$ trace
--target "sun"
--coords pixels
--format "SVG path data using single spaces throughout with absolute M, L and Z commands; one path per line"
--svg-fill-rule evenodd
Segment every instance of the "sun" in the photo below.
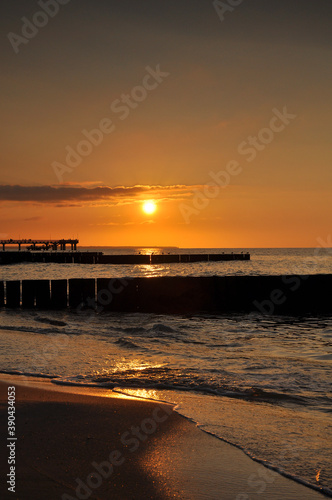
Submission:
M 144 201 L 143 208 L 142 206 L 144 212 L 147 214 L 152 214 L 156 211 L 157 207 L 155 203 L 152 201 L 146 201 L 145 203 Z

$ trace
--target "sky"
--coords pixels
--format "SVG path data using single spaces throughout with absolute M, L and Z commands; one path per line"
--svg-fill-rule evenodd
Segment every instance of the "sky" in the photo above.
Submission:
M 82 246 L 176 246 L 188 248 L 316 247 L 319 239 L 326 239 L 331 233 L 331 211 L 332 157 L 331 148 L 332 4 L 330 0 L 227 0 L 223 1 L 187 0 L 4 0 L 0 6 L 1 48 L 1 84 L 0 238 L 78 238 Z M 156 212 L 148 214 L 142 209 L 145 201 L 155 202 Z

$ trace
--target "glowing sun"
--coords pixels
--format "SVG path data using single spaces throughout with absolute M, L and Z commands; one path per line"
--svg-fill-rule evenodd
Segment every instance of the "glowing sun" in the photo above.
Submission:
M 146 214 L 152 214 L 156 211 L 157 207 L 156 204 L 152 201 L 146 201 L 146 203 L 145 201 L 142 208 L 143 210 Z

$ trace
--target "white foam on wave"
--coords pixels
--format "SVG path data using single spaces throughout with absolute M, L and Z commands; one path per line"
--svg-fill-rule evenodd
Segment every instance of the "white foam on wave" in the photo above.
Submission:
M 53 375 L 42 373 L 30 372 L 15 370 L 0 370 L 0 373 L 7 375 L 15 375 L 25 377 L 31 377 L 49 379 L 57 379 L 58 375 Z

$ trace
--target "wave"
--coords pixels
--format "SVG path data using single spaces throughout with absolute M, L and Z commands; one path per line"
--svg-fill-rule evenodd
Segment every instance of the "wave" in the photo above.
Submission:
M 119 327 L 115 329 L 118 333 L 133 336 L 138 336 L 143 339 L 144 338 L 154 339 L 156 341 L 160 338 L 166 338 L 178 340 L 183 334 L 179 332 L 171 327 L 163 323 L 156 323 L 151 326 L 147 327 L 140 326 L 138 327 Z
M 116 386 L 111 385 L 113 384 L 108 383 L 105 385 L 101 383 L 85 382 L 79 382 L 68 379 L 59 379 L 57 378 L 51 381 L 51 382 L 57 385 L 69 386 L 74 387 L 90 387 L 103 388 L 112 389 Z
M 0 325 L 0 330 L 5 330 L 13 332 L 21 333 L 25 333 L 38 334 L 45 335 L 60 334 L 64 334 L 68 333 L 68 332 L 54 328 L 40 328 L 32 326 L 20 326 L 4 325 Z
M 113 343 L 117 345 L 118 345 L 127 349 L 140 349 L 140 347 L 134 343 L 129 340 L 128 340 L 124 338 L 120 338 Z
M 222 386 L 216 383 L 209 383 L 198 375 L 193 373 L 187 376 L 179 370 L 175 370 L 168 367 L 163 366 L 161 367 L 150 367 L 139 370 L 134 369 L 130 370 L 117 371 L 106 375 L 68 377 L 64 379 L 63 377 L 57 377 L 56 383 L 62 383 L 64 382 L 79 385 L 86 384 L 108 388 L 141 389 L 170 390 L 192 392 L 220 397 L 224 397 L 275 404 L 286 403 L 291 403 L 303 406 L 307 405 L 308 401 L 305 397 L 273 391 L 264 390 L 256 387 L 243 388 L 239 387 L 230 387 L 226 385 Z M 128 349 L 135 349 L 136 345 L 122 339 Z
M 117 330 L 125 333 L 132 334 L 136 334 L 145 333 L 146 331 L 147 330 L 143 327 L 127 327 L 123 328 L 118 328 Z
M 79 329 L 75 328 L 56 328 L 56 326 L 60 326 L 59 323 L 54 321 L 54 326 L 54 328 L 40 328 L 34 325 L 32 326 L 25 326 L 19 325 L 15 326 L 9 325 L 0 325 L 0 331 L 8 331 L 13 332 L 18 334 L 23 333 L 28 334 L 47 335 L 51 336 L 56 335 L 66 335 L 70 336 L 77 335 L 86 335 L 86 333 Z M 53 325 L 51 322 L 46 322 L 52 325 Z
M 164 323 L 157 323 L 152 326 L 151 330 L 155 332 L 162 333 L 176 333 L 176 329 L 175 331 L 172 327 L 162 324 Z
M 27 372 L 16 370 L 0 370 L 1 375 L 2 374 L 9 375 L 15 375 L 24 377 L 28 377 L 41 378 L 55 380 L 60 376 L 58 375 L 53 375 L 42 373 L 31 372 Z
M 67 323 L 63 321 L 55 320 L 50 318 L 42 317 L 38 317 L 38 316 L 34 318 L 34 320 L 39 322 L 49 324 L 55 326 L 67 326 Z
M 205 386 L 194 385 L 190 387 L 185 385 L 162 382 L 146 383 L 134 377 L 131 381 L 127 381 L 114 377 L 103 377 L 95 379 L 79 380 L 74 377 L 65 378 L 49 376 L 46 378 L 55 379 L 51 381 L 58 385 L 67 385 L 81 387 L 81 386 L 90 387 L 97 387 L 109 389 L 117 388 L 117 392 L 121 392 L 121 388 L 126 389 L 138 389 L 180 391 L 210 395 L 244 400 L 248 401 L 267 402 L 272 403 L 281 400 L 305 404 L 304 398 L 291 396 L 284 394 L 264 391 L 260 390 L 259 393 L 253 388 L 242 391 L 240 390 L 236 391 L 218 390 Z M 36 373 L 35 377 L 43 377 L 46 375 Z M 7 372 L 14 374 L 20 374 L 15 372 Z M 30 374 L 23 374 L 26 375 L 34 376 Z
M 234 386 L 222 385 L 213 382 L 209 382 L 193 372 L 189 373 L 184 373 L 180 370 L 173 369 L 165 366 L 146 367 L 139 370 L 133 369 L 118 371 L 105 375 L 80 375 L 69 377 L 39 373 L 23 372 L 16 370 L 0 370 L 0 373 L 48 378 L 55 379 L 54 382 L 58 384 L 67 384 L 80 386 L 84 385 L 110 388 L 119 387 L 117 388 L 169 390 L 192 392 L 209 395 L 239 399 L 250 401 L 265 402 L 273 404 L 290 403 L 303 406 L 308 405 L 309 400 L 305 397 L 292 394 L 266 390 L 256 387 L 243 388 Z M 129 349 L 138 349 L 135 344 L 125 339 L 121 339 L 115 342 L 122 345 Z

